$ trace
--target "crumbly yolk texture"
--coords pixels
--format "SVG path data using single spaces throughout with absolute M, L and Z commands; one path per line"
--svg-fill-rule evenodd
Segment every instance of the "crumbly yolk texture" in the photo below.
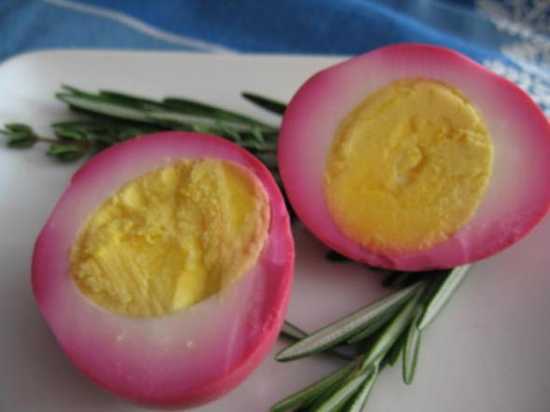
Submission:
M 114 312 L 136 317 L 148 317 L 164 315 L 190 306 L 220 291 L 251 269 L 259 257 L 268 232 L 270 210 L 266 193 L 256 177 L 239 166 L 226 161 L 203 159 L 180 161 L 148 173 L 126 184 L 99 207 L 89 219 L 81 231 L 71 251 L 70 261 L 72 277 L 82 292 L 96 303 Z
M 400 252 L 424 250 L 446 240 L 470 220 L 475 213 L 489 184 L 493 160 L 493 144 L 482 118 L 471 103 L 457 90 L 440 82 L 423 79 L 405 79 L 396 81 L 368 95 L 340 124 L 328 154 L 325 167 L 324 186 L 327 205 L 335 223 L 347 237 L 377 252 Z

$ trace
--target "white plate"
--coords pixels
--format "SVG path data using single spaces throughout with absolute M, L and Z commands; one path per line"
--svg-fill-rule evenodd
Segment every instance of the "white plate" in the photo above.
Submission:
M 504 253 L 476 265 L 457 295 L 425 335 L 415 382 L 409 388 L 401 382 L 400 367 L 384 370 L 369 401 L 369 412 L 417 411 L 428 412 L 547 412 L 550 408 L 550 272 L 550 222 L 547 218 L 529 237 Z M 77 165 L 60 165 L 45 157 L 42 147 L 27 151 L 8 150 L 1 146 L 0 157 L 0 412 L 130 411 L 142 410 L 101 390 L 79 374 L 61 352 L 40 316 L 32 297 L 29 279 L 30 259 L 34 238 Z M 256 109 L 239 97 L 239 91 L 248 90 L 287 100 L 309 74 L 338 60 L 338 58 L 273 56 L 225 56 L 173 53 L 54 51 L 20 56 L 0 66 L 0 123 L 11 121 L 28 122 L 47 134 L 49 122 L 71 117 L 66 108 L 52 97 L 62 82 L 88 89 L 109 88 L 156 97 L 175 95 L 192 97 L 222 105 L 273 121 L 277 119 Z M 373 300 L 382 293 L 378 276 L 357 265 L 329 263 L 323 259 L 324 248 L 302 230 L 297 230 L 297 253 L 296 280 L 288 317 L 298 325 L 311 330 Z M 224 398 L 202 407 L 199 411 L 264 411 L 279 398 L 311 382 L 338 365 L 337 361 L 321 357 L 279 365 L 269 356 L 244 384 Z

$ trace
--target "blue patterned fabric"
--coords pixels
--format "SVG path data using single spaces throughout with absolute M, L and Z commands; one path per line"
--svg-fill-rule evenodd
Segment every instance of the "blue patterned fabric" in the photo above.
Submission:
M 457 49 L 516 82 L 530 93 L 546 112 L 550 115 L 550 2 L 546 0 L 483 0 L 473 1 L 445 0 L 389 0 L 381 1 L 359 0 L 184 0 L 139 1 L 132 0 L 0 0 L 0 61 L 22 52 L 51 48 L 107 48 L 130 49 L 183 50 L 232 53 L 239 52 L 265 52 L 348 55 L 361 53 L 390 43 L 410 41 L 437 44 Z

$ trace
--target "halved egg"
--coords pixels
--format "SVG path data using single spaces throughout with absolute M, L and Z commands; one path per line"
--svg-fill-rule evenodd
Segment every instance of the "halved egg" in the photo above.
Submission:
M 73 177 L 36 241 L 32 265 L 32 287 L 40 310 L 63 350 L 77 367 L 98 384 L 120 396 L 143 404 L 164 407 L 197 405 L 217 397 L 235 387 L 260 363 L 276 339 L 285 315 L 293 276 L 294 249 L 286 207 L 279 190 L 269 171 L 254 157 L 243 149 L 221 138 L 197 133 L 167 132 L 141 137 L 115 146 L 93 157 Z
M 320 239 L 330 247 L 350 258 L 380 267 L 404 270 L 420 270 L 452 267 L 490 256 L 522 238 L 547 212 L 550 202 L 550 127 L 542 112 L 526 94 L 511 82 L 490 72 L 465 56 L 444 48 L 415 44 L 402 44 L 382 48 L 341 63 L 315 74 L 295 94 L 285 113 L 279 140 L 278 158 L 282 180 L 291 203 L 301 220 Z

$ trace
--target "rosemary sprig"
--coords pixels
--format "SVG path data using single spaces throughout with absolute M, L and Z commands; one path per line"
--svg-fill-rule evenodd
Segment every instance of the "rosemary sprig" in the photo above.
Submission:
M 7 146 L 15 148 L 29 148 L 40 142 L 50 145 L 46 153 L 59 160 L 73 160 L 96 152 L 119 142 L 147 133 L 165 130 L 179 130 L 196 131 L 214 134 L 224 137 L 248 149 L 258 156 L 274 174 L 278 173 L 275 154 L 278 128 L 253 118 L 215 106 L 179 97 L 168 97 L 158 100 L 107 90 L 92 93 L 70 86 L 64 86 L 55 96 L 73 110 L 86 117 L 86 120 L 58 122 L 51 125 L 54 137 L 41 137 L 30 126 L 16 123 L 6 124 L 1 133 L 7 137 Z
M 196 125 L 225 127 L 239 131 L 248 131 L 255 128 L 263 132 L 278 132 L 276 127 L 244 115 L 215 106 L 192 100 L 176 97 L 167 97 L 161 100 L 156 100 L 108 90 L 101 90 L 96 93 L 90 93 L 73 87 L 63 86 L 61 91 L 56 94 L 57 98 L 74 107 L 94 113 L 101 114 L 114 118 L 118 118 L 163 126 L 173 122 L 182 126 L 192 127 Z
M 405 286 L 386 297 L 351 314 L 311 334 L 292 344 L 275 356 L 278 361 L 288 361 L 332 349 L 346 339 L 348 343 L 356 343 L 364 350 L 358 353 L 356 358 L 340 371 L 345 370 L 347 374 L 331 381 L 331 385 L 323 386 L 322 391 L 313 391 L 309 387 L 290 396 L 286 400 L 299 398 L 302 402 L 287 408 L 288 401 L 276 403 L 272 410 L 282 412 L 307 403 L 309 410 L 317 410 L 359 411 L 363 408 L 379 373 L 386 366 L 393 366 L 400 355 L 403 360 L 403 381 L 409 385 L 413 380 L 417 365 L 423 328 L 419 328 L 424 321 L 424 329 L 433 321 L 458 287 L 469 269 L 468 265 L 447 271 L 426 272 L 408 278 L 412 285 Z
M 168 130 L 180 130 L 197 131 L 215 134 L 228 138 L 247 148 L 260 151 L 274 151 L 276 147 L 277 128 L 246 116 L 217 107 L 187 99 L 168 97 L 160 101 L 107 90 L 91 93 L 73 87 L 63 86 L 62 90 L 56 94 L 57 98 L 66 103 L 70 107 L 91 115 L 98 115 L 116 119 L 151 125 Z
M 9 123 L 4 126 L 4 129 L 0 129 L 0 134 L 4 135 L 7 138 L 6 143 L 8 147 L 17 148 L 26 148 L 34 146 L 38 141 L 42 140 L 42 138 L 36 134 L 32 128 L 24 124 L 16 123 Z
M 74 137 L 59 135 L 55 138 L 44 137 L 39 135 L 30 127 L 26 125 L 17 123 L 9 123 L 4 126 L 4 129 L 0 129 L 0 134 L 4 135 L 7 139 L 6 143 L 8 147 L 23 149 L 24 148 L 29 148 L 40 142 L 49 144 L 47 154 L 62 161 L 73 161 L 78 159 L 85 155 L 89 150 L 91 146 L 89 141 L 85 139 L 77 139 Z

